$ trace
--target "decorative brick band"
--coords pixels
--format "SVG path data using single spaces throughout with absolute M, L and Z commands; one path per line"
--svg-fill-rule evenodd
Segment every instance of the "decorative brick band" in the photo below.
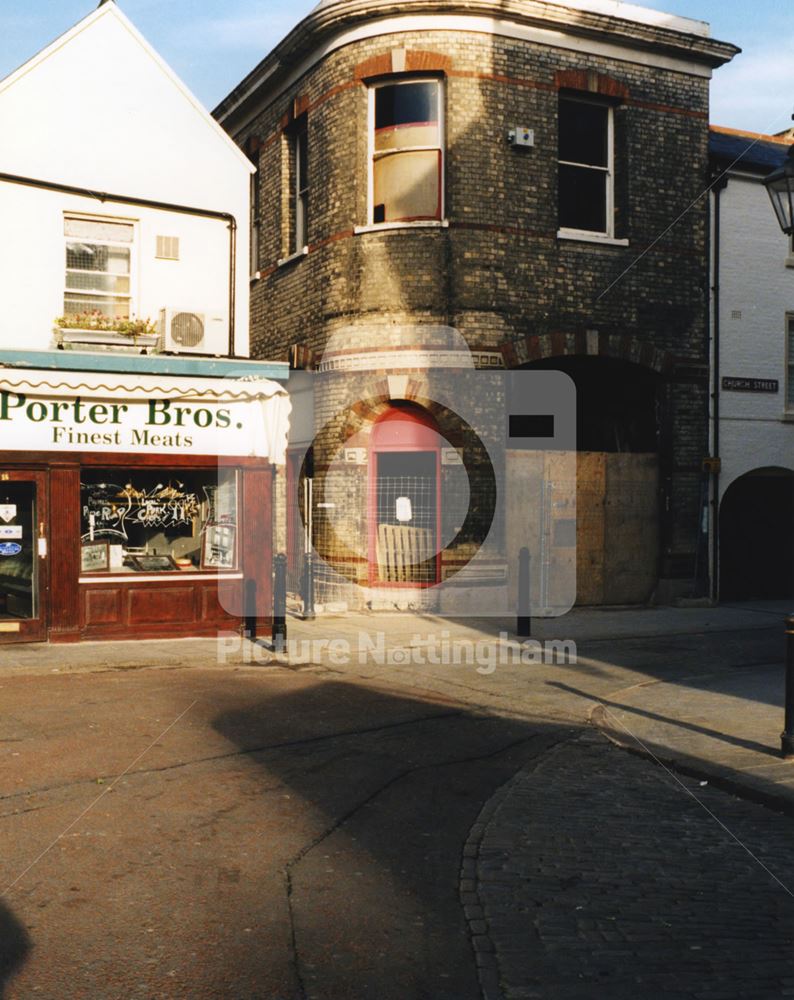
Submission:
M 354 80 L 361 81 L 376 77 L 408 72 L 413 73 L 420 72 L 449 73 L 453 63 L 450 57 L 434 51 L 399 48 L 394 49 L 371 57 L 356 65 L 353 72 Z
M 622 99 L 629 98 L 629 89 L 627 85 L 610 76 L 590 70 L 560 70 L 555 73 L 555 82 L 557 89 L 569 89 L 597 94 L 601 96 Z
M 542 335 L 528 335 L 518 340 L 505 342 L 501 348 L 507 367 L 512 368 L 548 358 L 563 356 L 592 356 L 605 357 L 637 364 L 662 374 L 668 374 L 673 371 L 674 359 L 670 354 L 629 336 L 589 330 L 572 333 L 560 332 Z

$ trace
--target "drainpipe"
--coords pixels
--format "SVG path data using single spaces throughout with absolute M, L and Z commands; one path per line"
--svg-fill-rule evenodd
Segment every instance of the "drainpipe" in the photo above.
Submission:
M 231 213 L 210 210 L 132 196 L 111 194 L 81 187 L 0 172 L 0 182 L 4 182 L 95 199 L 102 203 L 109 202 L 152 208 L 176 213 L 221 220 L 226 222 L 229 230 L 229 329 L 228 352 L 229 358 L 235 358 L 236 268 L 236 255 L 237 221 Z
M 720 460 L 720 278 L 721 252 L 721 196 L 728 183 L 727 171 L 718 172 L 712 186 L 714 197 L 714 217 L 712 259 L 713 263 L 712 303 L 713 351 L 712 376 L 713 380 L 712 399 L 713 426 L 711 466 L 713 497 L 712 597 L 716 603 L 719 596 L 719 559 L 720 515 L 719 492 Z

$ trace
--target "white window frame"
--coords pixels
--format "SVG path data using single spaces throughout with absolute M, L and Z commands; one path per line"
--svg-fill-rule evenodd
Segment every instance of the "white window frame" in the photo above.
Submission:
M 356 228 L 357 232 L 384 228 L 427 227 L 446 225 L 445 165 L 446 161 L 445 134 L 445 81 L 441 76 L 428 76 L 388 77 L 368 85 L 368 129 L 367 162 L 368 183 L 367 206 L 367 222 L 365 226 Z M 440 154 L 440 213 L 438 219 L 431 219 L 407 221 L 387 221 L 380 223 L 374 223 L 374 165 L 376 153 L 375 148 L 375 92 L 382 87 L 418 83 L 435 83 L 437 88 L 438 145 L 406 147 L 418 151 L 426 151 L 438 150 Z M 398 151 L 390 151 L 379 155 L 388 155 Z
M 67 220 L 73 220 L 106 224 L 116 224 L 132 226 L 132 239 L 130 243 L 110 240 L 88 239 L 81 241 L 99 246 L 108 246 L 128 248 L 130 252 L 129 290 L 129 316 L 131 320 L 137 318 L 137 256 L 140 243 L 137 220 L 118 216 L 101 216 L 69 211 L 63 211 L 63 225 L 65 230 Z M 70 289 L 66 287 L 66 275 L 68 271 L 65 263 L 66 245 L 80 238 L 68 236 L 63 232 L 64 261 L 63 268 L 64 281 L 62 302 L 63 312 L 66 316 L 66 294 L 89 294 L 87 290 Z M 112 293 L 92 292 L 95 297 L 119 298 L 124 296 Z
M 299 254 L 308 248 L 308 197 L 309 189 L 308 168 L 309 164 L 308 143 L 308 118 L 304 117 L 295 130 L 292 136 L 294 151 L 293 157 L 294 169 L 294 182 L 293 197 L 294 211 L 293 254 Z M 300 179 L 302 166 L 301 147 L 301 135 L 305 135 L 306 157 L 306 180 L 305 187 L 301 188 Z
M 558 98 L 558 106 L 563 101 L 592 105 L 607 110 L 607 166 L 602 167 L 559 159 L 559 150 L 558 148 L 557 166 L 572 166 L 606 173 L 606 227 L 605 231 L 595 230 L 584 230 L 562 227 L 558 231 L 558 237 L 597 241 L 604 240 L 614 240 L 615 205 L 614 180 L 615 153 L 614 148 L 614 107 L 606 102 L 576 95 L 560 94 Z M 628 241 L 618 241 L 623 243 Z

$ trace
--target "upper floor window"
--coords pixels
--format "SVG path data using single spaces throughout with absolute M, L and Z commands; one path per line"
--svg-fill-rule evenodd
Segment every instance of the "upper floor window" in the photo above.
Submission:
M 614 165 L 613 110 L 610 106 L 585 99 L 561 96 L 559 100 L 559 225 L 561 230 L 614 236 Z
M 295 128 L 291 135 L 293 190 L 293 230 L 290 251 L 296 253 L 302 250 L 308 243 L 308 196 L 309 192 L 308 175 L 309 152 L 308 147 L 308 123 L 305 113 L 296 123 Z
M 443 216 L 443 150 L 442 85 L 439 80 L 410 80 L 377 84 L 370 89 L 370 222 L 374 224 L 423 220 L 441 220 Z
M 133 313 L 131 286 L 132 255 L 134 228 L 133 223 L 110 219 L 90 219 L 67 215 L 63 221 L 66 240 L 66 264 L 64 310 L 65 315 L 94 313 L 114 319 L 128 319 Z

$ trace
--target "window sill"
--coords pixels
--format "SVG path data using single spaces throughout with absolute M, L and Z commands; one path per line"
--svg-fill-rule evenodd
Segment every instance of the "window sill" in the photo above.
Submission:
M 788 423 L 794 423 L 794 411 L 785 411 L 781 417 L 781 422 Z
M 282 267 L 291 264 L 309 254 L 309 247 L 304 245 L 301 249 L 284 258 L 279 259 L 277 262 L 277 267 Z
M 256 271 L 250 275 L 249 280 L 249 284 L 253 284 L 261 280 L 261 271 Z
M 787 257 L 785 263 L 787 268 L 794 268 L 794 255 L 792 255 Z
M 363 233 L 402 229 L 432 228 L 439 229 L 449 227 L 449 220 L 414 220 L 416 221 L 396 222 L 391 222 L 358 226 L 354 227 L 354 234 L 358 235 Z
M 604 245 L 625 247 L 629 246 L 629 239 L 618 239 L 607 235 L 567 229 L 560 229 L 557 233 L 558 240 L 580 242 Z

